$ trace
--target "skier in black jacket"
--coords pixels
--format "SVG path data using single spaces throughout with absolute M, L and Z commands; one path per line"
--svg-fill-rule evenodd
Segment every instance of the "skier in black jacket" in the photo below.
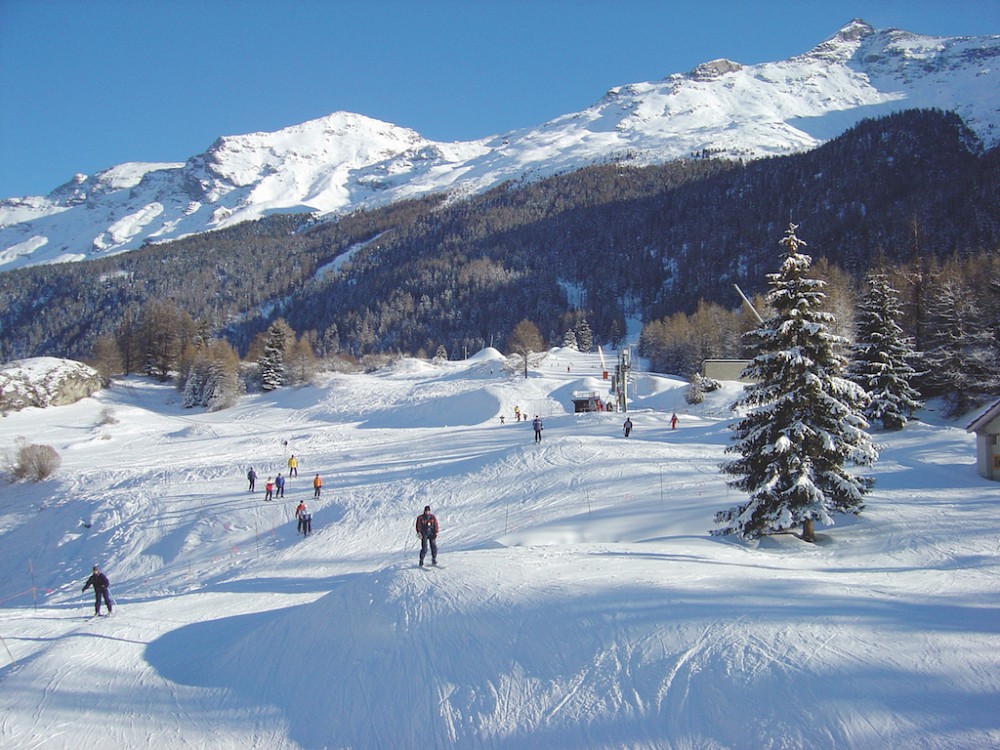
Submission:
M 85 592 L 92 585 L 95 593 L 95 614 L 100 615 L 101 602 L 102 596 L 107 608 L 109 616 L 112 611 L 112 604 L 109 595 L 109 580 L 99 569 L 95 564 L 92 575 L 87 580 L 82 590 Z
M 438 522 L 436 518 L 431 512 L 430 506 L 425 506 L 424 512 L 417 517 L 415 525 L 416 532 L 421 539 L 421 549 L 419 559 L 420 566 L 424 567 L 424 561 L 429 546 L 431 551 L 432 559 L 432 565 L 437 565 L 437 548 L 436 539 L 438 532 Z

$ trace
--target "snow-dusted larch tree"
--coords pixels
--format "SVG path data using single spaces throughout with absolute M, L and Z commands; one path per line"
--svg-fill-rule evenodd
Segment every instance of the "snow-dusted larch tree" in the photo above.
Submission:
M 532 353 L 539 352 L 544 349 L 544 342 L 536 325 L 526 319 L 516 325 L 508 342 L 509 353 L 523 356 L 524 377 L 528 379 L 528 372 L 529 358 Z
M 756 381 L 747 387 L 737 404 L 746 414 L 733 428 L 733 442 L 726 450 L 741 457 L 723 465 L 723 472 L 738 477 L 728 484 L 750 494 L 747 502 L 716 514 L 715 535 L 736 534 L 747 540 L 802 525 L 804 540 L 813 541 L 815 521 L 832 526 L 834 512 L 858 514 L 863 508 L 863 497 L 874 483 L 871 478 L 852 475 L 846 468 L 847 463 L 870 466 L 877 458 L 862 411 L 868 399 L 866 391 L 846 378 L 846 361 L 836 350 L 847 342 L 831 333 L 832 315 L 824 310 L 823 280 L 808 278 L 812 258 L 799 251 L 805 244 L 796 235 L 792 224 L 781 241 L 784 251 L 780 272 L 769 275 L 770 290 L 767 301 L 774 314 L 746 335 L 756 354 L 744 374 Z
M 848 376 L 868 392 L 871 398 L 863 413 L 870 422 L 880 422 L 886 430 L 900 430 L 913 412 L 921 407 L 920 395 L 910 384 L 917 374 L 912 364 L 917 358 L 911 339 L 905 335 L 897 322 L 901 315 L 897 292 L 890 284 L 887 276 L 879 271 L 872 271 L 866 278 L 867 287 L 856 315 L 856 333 Z

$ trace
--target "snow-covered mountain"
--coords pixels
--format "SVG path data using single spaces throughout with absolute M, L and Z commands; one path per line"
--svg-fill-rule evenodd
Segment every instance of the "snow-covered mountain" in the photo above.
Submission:
M 128 163 L 89 176 L 80 174 L 47 196 L 0 200 L 0 269 L 97 257 L 134 249 L 148 241 L 161 241 L 214 229 L 277 212 L 335 212 L 382 205 L 445 190 L 465 194 L 487 189 L 509 179 L 536 178 L 617 159 L 645 165 L 696 155 L 754 158 L 805 151 L 833 138 L 861 119 L 903 109 L 932 107 L 956 111 L 989 147 L 1000 141 L 1000 36 L 930 38 L 895 29 L 877 30 L 857 19 L 809 52 L 788 60 L 748 66 L 724 59 L 704 63 L 691 72 L 613 89 L 591 107 L 536 126 L 470 142 L 442 143 L 427 140 L 413 130 L 343 111 L 275 132 L 221 137 L 205 152 L 180 163 Z

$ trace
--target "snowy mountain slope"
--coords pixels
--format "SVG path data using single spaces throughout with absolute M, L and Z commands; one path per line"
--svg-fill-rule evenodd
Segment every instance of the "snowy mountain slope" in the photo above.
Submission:
M 173 388 L 135 379 L 73 406 L 18 412 L 0 421 L 0 438 L 8 445 L 18 433 L 58 448 L 64 462 L 56 477 L 42 484 L 0 487 L 0 746 L 81 749 L 161 746 L 231 748 L 746 748 L 921 748 L 984 750 L 1000 744 L 1000 654 L 997 486 L 975 474 L 973 438 L 929 412 L 901 432 L 882 435 L 876 486 L 864 515 L 821 530 L 820 543 L 808 546 L 791 535 L 768 537 L 755 547 L 709 536 L 712 514 L 736 501 L 719 473 L 734 383 L 695 409 L 685 406 L 682 380 L 640 373 L 629 408 L 636 430 L 625 440 L 619 414 L 571 414 L 571 392 L 606 386 L 597 356 L 555 349 L 524 380 L 489 349 L 464 363 L 405 360 L 383 373 L 330 376 L 324 385 L 248 397 L 233 409 L 212 414 L 181 409 Z M 442 520 L 440 570 L 418 570 L 413 518 L 429 502 Z M 251 461 L 263 477 L 282 470 L 291 451 L 302 461 L 285 497 L 269 504 L 248 493 L 243 474 Z M 79 590 L 94 560 L 110 575 L 118 611 L 110 618 L 86 619 L 94 600 Z M 314 535 L 297 536 L 291 511 L 301 498 L 313 505 Z M 513 406 L 545 418 L 544 441 L 535 446 L 529 425 L 512 421 Z M 325 478 L 323 496 L 313 502 L 310 478 L 317 471 Z M 101 420 L 110 406 L 118 423 Z
M 540 177 L 612 160 L 655 163 L 702 154 L 752 158 L 808 150 L 837 135 L 861 119 L 904 108 L 933 107 L 957 111 L 988 146 L 1000 141 L 1000 37 L 941 38 L 920 36 L 893 29 L 878 31 L 856 20 L 806 54 L 785 61 L 746 66 L 727 60 L 710 61 L 685 74 L 615 88 L 591 107 L 534 127 L 464 143 L 434 143 L 407 129 L 343 111 L 275 132 L 225 137 L 183 164 L 124 164 L 91 177 L 79 175 L 47 196 L 0 200 L 0 268 L 83 259 L 135 249 L 145 242 L 176 238 L 283 211 L 335 212 L 379 205 L 440 191 L 475 192 L 511 179 Z

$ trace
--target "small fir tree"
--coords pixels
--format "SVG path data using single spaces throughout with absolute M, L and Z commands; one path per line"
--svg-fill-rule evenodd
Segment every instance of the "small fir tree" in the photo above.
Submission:
M 703 403 L 705 396 L 705 391 L 702 376 L 698 373 L 693 373 L 690 379 L 689 384 L 684 396 L 686 402 L 693 405 Z
M 805 245 L 795 234 L 796 227 L 791 224 L 783 240 L 784 254 L 780 272 L 768 275 L 771 288 L 767 301 L 774 314 L 748 335 L 757 353 L 744 373 L 757 382 L 748 385 L 736 405 L 747 410 L 744 418 L 733 426 L 733 442 L 726 450 L 741 456 L 723 466 L 724 473 L 739 477 L 728 484 L 750 494 L 746 502 L 716 514 L 716 535 L 736 534 L 745 539 L 755 539 L 767 533 L 786 530 L 801 524 L 805 540 L 814 540 L 814 523 L 833 524 L 833 512 L 858 514 L 863 508 L 862 500 L 873 484 L 872 478 L 855 476 L 845 469 L 847 462 L 870 466 L 878 456 L 866 430 L 868 426 L 861 412 L 867 400 L 866 391 L 844 377 L 846 362 L 836 349 L 847 343 L 830 332 L 834 317 L 823 310 L 823 281 L 807 277 L 812 259 L 799 251 Z
M 572 329 L 568 329 L 564 334 L 562 346 L 569 349 L 578 350 L 578 345 L 575 331 Z
M 242 382 L 240 378 L 240 361 L 235 351 L 227 342 L 219 340 L 209 340 L 203 345 L 195 347 L 187 370 L 186 379 L 180 384 L 183 394 L 183 404 L 187 409 L 199 406 L 207 407 L 213 412 L 233 405 L 242 393 Z
M 856 315 L 857 330 L 848 377 L 871 394 L 871 399 L 863 412 L 870 422 L 880 422 L 886 430 L 900 430 L 913 412 L 921 407 L 920 394 L 910 385 L 917 373 L 912 364 L 916 358 L 911 339 L 905 336 L 898 322 L 901 314 L 897 291 L 892 288 L 886 275 L 881 272 L 872 272 L 866 277 L 867 288 Z
M 243 385 L 239 375 L 239 361 L 233 351 L 233 357 L 215 358 L 209 364 L 209 376 L 206 384 L 205 397 L 205 406 L 211 411 L 217 411 L 231 407 L 236 403 L 243 390 Z
M 183 388 L 183 392 L 182 403 L 185 408 L 191 408 L 204 405 L 204 394 L 205 386 L 201 363 L 199 362 L 193 362 L 188 372 Z
M 278 319 L 269 327 L 263 353 L 258 362 L 262 389 L 266 391 L 274 390 L 284 385 L 286 381 L 285 362 L 286 349 L 288 345 L 291 331 L 283 319 Z M 294 339 L 294 333 L 290 338 Z

